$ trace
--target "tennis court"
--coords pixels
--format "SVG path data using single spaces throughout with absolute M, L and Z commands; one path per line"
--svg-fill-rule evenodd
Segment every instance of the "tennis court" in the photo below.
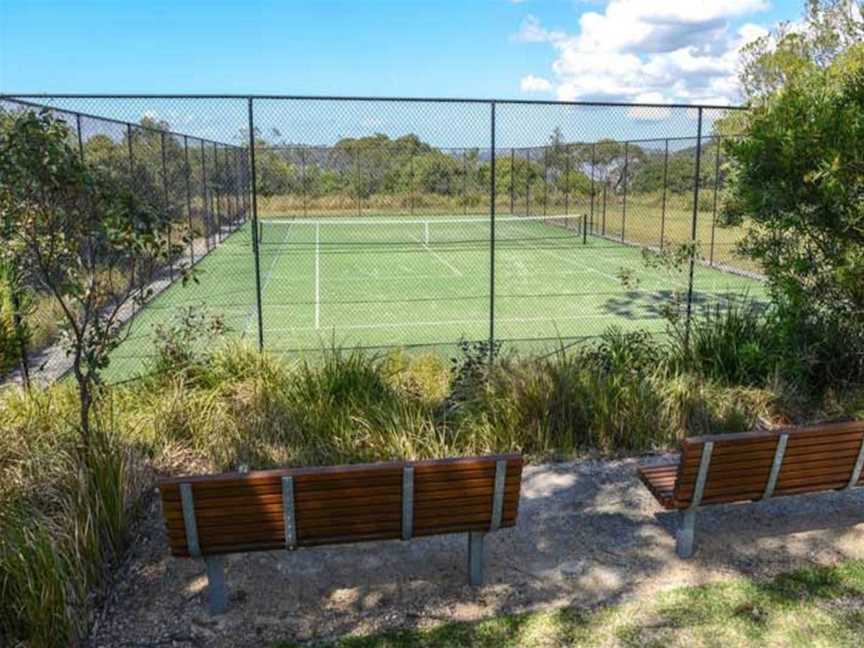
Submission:
M 598 335 L 609 326 L 663 332 L 665 325 L 663 310 L 679 292 L 686 292 L 687 276 L 645 266 L 641 248 L 587 232 L 578 216 L 507 216 L 496 219 L 493 267 L 490 218 L 440 216 L 421 218 L 364 215 L 360 217 L 264 220 L 258 225 L 262 328 L 265 351 L 277 353 L 316 351 L 332 344 L 350 347 L 446 347 L 451 350 L 458 339 L 482 340 L 490 337 L 490 313 L 494 312 L 494 338 L 512 346 L 534 348 Z M 192 306 L 223 318 L 230 336 L 258 344 L 258 323 L 252 229 L 248 223 L 229 236 L 197 264 L 199 282 L 167 287 L 135 318 L 129 338 L 113 354 L 111 372 L 113 380 L 140 373 L 153 355 L 153 327 L 171 320 L 181 307 Z M 695 275 L 694 308 L 721 300 L 737 299 L 745 293 L 758 298 L 764 290 L 759 280 L 698 264 Z M 630 272 L 639 283 L 622 284 L 621 272 Z

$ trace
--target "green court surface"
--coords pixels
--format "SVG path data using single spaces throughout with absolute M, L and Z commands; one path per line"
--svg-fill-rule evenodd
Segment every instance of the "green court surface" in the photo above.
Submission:
M 264 349 L 276 353 L 314 352 L 333 344 L 346 347 L 452 347 L 461 338 L 480 340 L 490 336 L 491 287 L 494 280 L 494 338 L 517 347 L 532 348 L 595 336 L 611 325 L 660 332 L 665 329 L 664 306 L 686 290 L 687 274 L 646 267 L 640 248 L 598 235 L 583 235 L 579 219 L 559 217 L 504 217 L 495 222 L 494 279 L 492 273 L 489 219 L 445 217 L 414 218 L 364 217 L 263 221 L 259 226 L 260 267 Z M 167 287 L 134 318 L 128 338 L 113 354 L 109 377 L 115 381 L 146 371 L 148 359 L 153 357 L 153 326 L 173 320 L 180 307 L 192 306 L 222 317 L 229 330 L 227 335 L 257 344 L 258 322 L 252 230 L 248 224 L 229 236 L 197 264 L 198 282 Z M 694 308 L 748 294 L 753 299 L 764 295 L 763 285 L 755 278 L 698 264 L 695 271 Z M 621 271 L 629 272 L 639 283 L 622 284 Z

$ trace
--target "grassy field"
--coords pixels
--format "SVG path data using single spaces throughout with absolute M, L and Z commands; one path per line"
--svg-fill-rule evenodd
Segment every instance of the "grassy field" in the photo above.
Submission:
M 328 345 L 373 347 L 452 347 L 460 339 L 487 339 L 490 333 L 490 221 L 476 216 L 434 216 L 396 217 L 378 214 L 349 218 L 263 219 L 259 229 L 264 349 L 276 353 L 316 351 Z M 496 227 L 494 325 L 496 338 L 522 348 L 550 347 L 566 340 L 594 337 L 610 326 L 661 332 L 665 329 L 664 310 L 686 293 L 687 273 L 645 267 L 640 246 L 621 242 L 620 222 L 607 215 L 605 237 L 600 222 L 583 238 L 580 217 L 527 217 L 503 215 L 498 218 Z M 181 307 L 192 306 L 223 318 L 231 337 L 256 342 L 258 315 L 255 297 L 255 272 L 251 229 L 248 225 L 234 233 L 198 264 L 198 283 L 167 288 L 135 318 L 126 341 L 114 353 L 108 377 L 113 380 L 127 378 L 146 369 L 156 327 L 171 320 Z M 765 292 L 756 279 L 699 264 L 696 268 L 694 302 L 698 306 L 739 298 L 744 292 L 757 299 Z M 636 216 L 624 229 L 624 239 L 647 245 L 653 235 Z M 668 238 L 681 233 L 683 214 L 669 211 Z M 620 276 L 629 273 L 634 280 L 624 286 Z
M 810 648 L 860 646 L 864 622 L 864 562 L 852 561 L 833 568 L 813 568 L 782 575 L 766 582 L 742 580 L 674 590 L 652 598 L 595 610 L 567 609 L 503 616 L 476 623 L 446 623 L 430 630 L 411 630 L 367 637 L 346 638 L 326 645 L 330 648 L 515 648 L 525 646 L 541 648 L 612 646 L 622 647 L 709 647 L 718 646 L 751 647 L 774 646 Z M 279 643 L 277 648 L 290 648 L 293 644 Z

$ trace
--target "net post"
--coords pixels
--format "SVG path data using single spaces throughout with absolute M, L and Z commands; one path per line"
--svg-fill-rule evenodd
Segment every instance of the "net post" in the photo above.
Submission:
M 415 200 L 414 191 L 414 153 L 413 148 L 410 154 L 410 164 L 409 187 L 409 191 L 410 213 L 413 217 L 414 213 L 414 204 Z
M 252 202 L 252 242 L 254 261 L 257 317 L 258 321 L 258 349 L 260 353 L 264 347 L 261 285 L 260 262 L 260 249 L 258 237 L 257 179 L 256 172 L 253 97 L 248 97 L 248 114 L 249 148 L 251 176 Z
M 665 240 L 665 224 L 666 208 L 668 181 L 668 168 L 669 146 L 669 139 L 665 139 L 664 155 L 663 184 L 661 210 L 661 224 L 659 248 L 661 252 L 664 250 Z
M 582 239 L 583 245 L 587 244 L 587 231 L 588 218 L 587 214 L 583 214 L 582 221 Z
M 719 177 L 720 167 L 720 159 L 721 139 L 718 135 L 716 139 L 715 172 L 713 196 L 713 207 L 712 222 L 709 257 L 709 265 L 713 267 L 714 263 L 715 236 L 718 200 Z
M 628 170 L 629 162 L 629 142 L 625 140 L 625 156 L 623 174 L 623 187 L 622 210 L 621 242 L 625 240 L 626 217 L 627 195 Z
M 490 297 L 489 342 L 489 363 L 490 369 L 494 362 L 495 330 L 495 244 L 496 194 L 496 101 L 490 101 L 491 115 L 491 130 L 490 135 L 491 145 L 490 168 L 491 172 L 490 177 Z M 512 161 L 511 163 L 511 212 L 512 210 Z M 511 161 L 513 150 L 511 148 Z
M 531 150 L 530 148 L 526 148 L 526 209 L 525 214 L 527 218 L 530 214 L 530 192 Z
M 697 139 L 694 184 L 694 193 L 690 243 L 691 247 L 689 265 L 688 290 L 686 307 L 685 336 L 684 342 L 685 348 L 689 348 L 689 341 L 691 325 L 693 295 L 697 230 L 698 204 L 700 187 L 702 130 L 703 124 L 703 109 L 700 105 L 698 109 L 697 126 Z

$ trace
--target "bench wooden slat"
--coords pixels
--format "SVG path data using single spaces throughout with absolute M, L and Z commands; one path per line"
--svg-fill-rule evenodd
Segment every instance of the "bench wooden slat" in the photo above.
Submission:
M 706 441 L 713 441 L 712 456 L 703 494 L 703 505 L 762 499 L 771 471 L 780 435 L 787 434 L 787 443 L 773 496 L 842 488 L 847 484 L 864 440 L 864 421 L 854 421 L 837 424 L 824 424 L 802 428 L 793 428 L 729 435 L 714 435 L 687 439 L 682 442 L 679 460 L 675 463 L 639 467 L 639 477 L 664 508 L 687 508 L 694 491 L 703 448 Z
M 262 471 L 195 478 L 176 478 L 159 483 L 172 554 L 188 555 L 179 491 L 180 483 L 190 484 L 194 499 L 200 547 L 204 555 L 219 552 L 228 553 L 231 547 L 265 547 L 284 546 L 285 538 L 282 493 L 282 476 L 292 476 L 294 494 L 293 507 L 298 546 L 341 541 L 348 537 L 384 539 L 401 537 L 403 463 L 388 462 L 381 464 Z M 508 467 L 504 483 L 502 526 L 513 526 L 517 515 L 522 463 L 519 454 L 487 457 L 414 462 L 414 502 L 412 518 L 417 535 L 462 528 L 472 530 L 490 527 L 493 509 L 492 499 L 497 461 L 505 461 Z

